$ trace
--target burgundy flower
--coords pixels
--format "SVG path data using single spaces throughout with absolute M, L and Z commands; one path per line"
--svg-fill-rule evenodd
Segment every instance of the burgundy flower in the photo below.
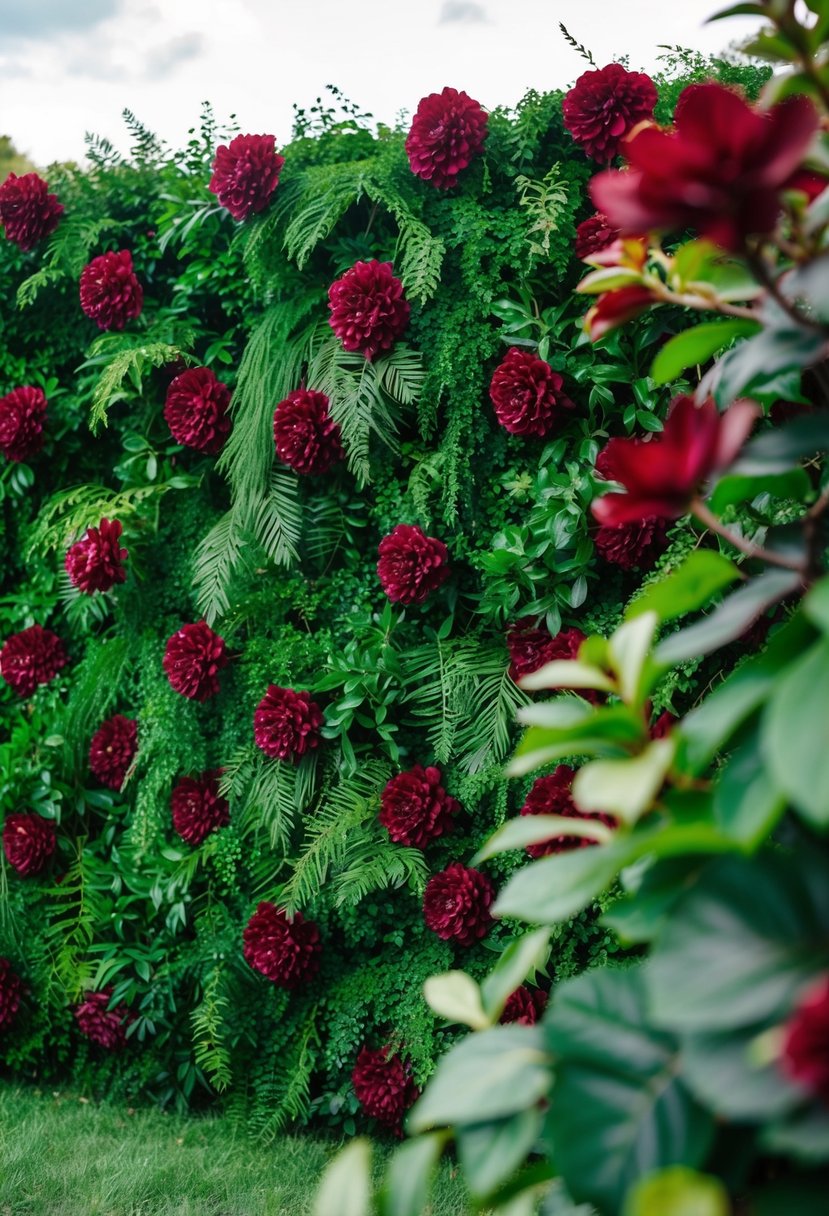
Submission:
M 376 1051 L 364 1046 L 359 1053 L 352 1075 L 352 1082 L 356 1096 L 366 1114 L 400 1135 L 403 1116 L 420 1095 L 411 1075 L 411 1065 L 397 1054 L 393 1054 L 388 1046 Z
M 73 1011 L 74 1015 L 81 1033 L 96 1044 L 110 1051 L 117 1051 L 125 1048 L 127 1027 L 135 1020 L 135 1015 L 121 1003 L 112 1009 L 108 1009 L 112 996 L 112 987 L 99 991 L 86 991 L 83 1000 Z
M 221 451 L 232 428 L 232 422 L 228 411 L 231 397 L 230 389 L 207 367 L 195 367 L 187 370 L 175 377 L 168 387 L 164 410 L 164 417 L 176 442 L 211 455 Z
M 136 721 L 119 714 L 105 721 L 92 738 L 89 755 L 90 768 L 94 776 L 103 784 L 112 789 L 120 791 L 137 751 L 138 742 Z
M 626 570 L 650 570 L 668 545 L 667 532 L 669 521 L 656 515 L 627 523 L 600 527 L 594 538 L 595 548 L 605 560 Z
M 128 320 L 137 318 L 141 313 L 143 305 L 143 290 L 133 270 L 131 252 L 125 250 L 117 252 L 108 252 L 97 257 L 83 269 L 80 280 L 80 301 L 83 312 L 103 330 L 123 330 Z
M 298 759 L 319 745 L 319 732 L 323 722 L 323 716 L 318 705 L 310 699 L 309 691 L 299 691 L 271 684 L 257 707 L 254 716 L 254 735 L 256 744 L 267 756 L 283 760 Z
M 341 441 L 340 425 L 329 415 L 329 399 L 325 394 L 311 390 L 297 389 L 276 406 L 273 422 L 274 441 L 278 458 L 301 475 L 323 474 L 344 457 Z
M 822 173 L 806 168 L 799 168 L 787 180 L 782 188 L 787 191 L 796 191 L 805 195 L 808 203 L 813 202 L 829 185 L 829 177 Z
M 449 578 L 448 550 L 441 540 L 426 536 L 418 526 L 399 524 L 379 543 L 377 571 L 384 592 L 391 601 L 406 604 L 418 604 L 423 602 Z
M 600 163 L 608 165 L 619 152 L 626 135 L 640 122 L 651 117 L 657 101 L 657 92 L 653 82 L 646 74 L 628 71 L 618 63 L 612 63 L 602 69 L 592 69 L 582 74 L 565 97 L 562 107 L 565 127 L 589 156 Z
M 205 771 L 197 778 L 181 778 L 173 789 L 171 796 L 171 806 L 173 826 L 178 835 L 189 844 L 198 846 L 214 831 L 227 825 L 230 821 L 228 800 L 220 796 L 218 782 L 222 769 Z
M 451 830 L 453 823 L 452 817 L 462 809 L 457 800 L 446 793 L 441 784 L 441 773 L 437 767 L 424 768 L 416 764 L 412 769 L 402 772 L 391 778 L 384 788 L 381 798 L 380 822 L 387 830 L 391 841 L 423 850 L 428 842 Z
M 115 584 L 126 581 L 126 573 L 123 564 L 128 555 L 127 550 L 120 547 L 122 528 L 120 521 L 103 518 L 99 526 L 88 528 L 85 537 L 70 547 L 65 558 L 65 568 L 72 584 L 86 594 L 109 591 Z
M 228 661 L 224 639 L 212 630 L 204 620 L 196 623 L 184 625 L 167 640 L 163 662 L 163 668 L 173 689 L 186 698 L 204 702 L 219 691 L 218 672 L 226 666 Z
M 575 770 L 567 766 L 560 765 L 549 775 L 535 780 L 521 809 L 520 815 L 553 815 L 578 820 L 596 820 L 611 828 L 616 826 L 615 818 L 606 814 L 581 812 L 574 804 L 570 791 Z M 534 858 L 556 854 L 594 845 L 596 841 L 581 836 L 559 835 L 537 843 L 526 846 L 527 853 Z
M 482 150 L 487 131 L 487 115 L 481 106 L 463 91 L 445 86 L 441 93 L 433 93 L 422 99 L 417 108 L 405 146 L 412 172 L 441 190 L 457 186 L 458 176 Z
M 321 946 L 317 924 L 305 920 L 299 911 L 290 918 L 286 911 L 264 900 L 258 906 L 244 930 L 243 954 L 249 965 L 281 988 L 294 989 L 311 979 L 318 971 Z
M 577 258 L 585 260 L 610 246 L 619 236 L 618 230 L 610 224 L 606 216 L 599 212 L 579 224 L 576 229 L 574 250 Z
M 56 634 L 36 624 L 8 638 L 0 651 L 0 674 L 18 695 L 31 696 L 37 687 L 51 682 L 68 661 L 62 642 Z
M 508 997 L 502 1014 L 499 1020 L 501 1024 L 516 1023 L 527 1025 L 534 1025 L 541 1019 L 547 1004 L 548 994 L 541 989 L 532 989 L 523 984 Z
M 22 251 L 29 251 L 56 228 L 65 208 L 54 194 L 49 193 L 47 183 L 35 173 L 29 173 L 19 177 L 11 172 L 0 188 L 0 223 L 4 228 L 7 239 L 18 245 Z
M 671 730 L 678 720 L 677 717 L 667 710 L 663 710 L 661 714 L 653 721 L 649 728 L 649 735 L 651 739 L 655 740 L 667 737 Z
M 509 433 L 525 436 L 545 437 L 560 420 L 560 411 L 573 408 L 573 404 L 562 391 L 562 377 L 552 369 L 548 363 L 527 350 L 512 346 L 494 372 L 489 391 L 498 421 Z
M 432 877 L 426 886 L 423 902 L 424 919 L 427 926 L 443 940 L 455 940 L 461 945 L 469 947 L 488 933 L 492 920 L 490 908 L 495 898 L 495 891 L 488 877 L 475 869 L 467 867 L 459 862 L 452 862 L 442 871 Z
M 782 208 L 781 194 L 793 173 L 800 167 L 820 123 L 814 104 L 804 95 L 792 96 L 764 111 L 753 108 L 738 93 L 716 82 L 688 86 L 681 96 L 676 112 L 675 128 L 667 131 L 653 127 L 641 130 L 624 145 L 630 168 L 624 172 L 606 171 L 593 179 L 590 189 L 593 202 L 623 234 L 689 227 L 728 250 L 741 251 L 748 236 L 772 232 Z
M 218 147 L 213 164 L 209 188 L 236 220 L 243 221 L 251 214 L 261 212 L 267 205 L 279 182 L 279 176 L 285 162 L 284 158 L 275 151 L 275 137 L 271 135 L 238 135 L 229 144 Z
M 581 645 L 586 639 L 586 634 L 574 627 L 567 628 L 552 636 L 548 629 L 534 626 L 531 618 L 522 618 L 510 627 L 507 636 L 507 644 L 511 661 L 509 672 L 512 679 L 517 681 L 553 661 L 576 659 Z M 591 698 L 589 691 L 580 689 L 580 695 Z
M 821 978 L 803 997 L 785 1027 L 780 1063 L 785 1074 L 829 1106 L 829 975 Z
M 2 836 L 5 855 L 11 866 L 20 874 L 24 876 L 37 874 L 43 869 L 56 848 L 56 831 L 54 823 L 33 812 L 31 813 L 17 813 L 8 815 L 4 823 Z
M 20 386 L 0 399 L 0 450 L 7 459 L 17 462 L 28 459 L 40 451 L 44 441 L 43 431 L 46 414 L 47 402 L 41 389 L 30 386 Z
M 23 986 L 20 978 L 12 968 L 8 959 L 0 956 L 0 1032 L 14 1021 L 19 1007 L 21 994 Z
M 646 440 L 614 438 L 605 446 L 604 465 L 612 479 L 622 484 L 627 492 L 607 494 L 593 501 L 592 512 L 601 525 L 617 525 L 656 516 L 674 520 L 686 513 L 692 500 L 711 475 L 724 469 L 733 461 L 751 429 L 758 413 L 757 405 L 747 401 L 737 401 L 722 415 L 710 398 L 697 407 L 692 397 L 680 396 L 674 399 L 662 433 Z
M 658 299 L 649 288 L 641 284 L 633 284 L 602 293 L 585 315 L 584 324 L 591 340 L 595 342 L 612 330 L 639 316 L 654 304 L 658 303 Z
M 330 325 L 346 351 L 358 351 L 369 361 L 378 354 L 390 350 L 405 330 L 409 321 L 410 307 L 404 296 L 402 283 L 393 275 L 391 263 L 373 260 L 368 262 L 358 261 L 339 279 L 333 283 L 329 290 Z

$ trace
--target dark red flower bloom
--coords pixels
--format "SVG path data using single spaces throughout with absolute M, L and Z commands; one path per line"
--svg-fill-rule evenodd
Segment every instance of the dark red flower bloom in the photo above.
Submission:
M 143 305 L 143 289 L 133 270 L 132 255 L 128 250 L 108 252 L 97 257 L 83 269 L 80 279 L 80 301 L 83 312 L 103 330 L 123 330 L 128 320 L 137 318 L 141 313 Z
M 81 1033 L 93 1042 L 109 1051 L 117 1051 L 125 1048 L 127 1027 L 135 1020 L 135 1014 L 120 1003 L 112 1009 L 108 1009 L 112 996 L 112 987 L 99 991 L 86 991 L 83 1000 L 73 1011 L 74 1015 Z
M 184 777 L 179 780 L 171 793 L 171 806 L 173 827 L 180 837 L 188 843 L 196 846 L 201 844 L 208 835 L 229 823 L 229 803 L 219 793 L 218 782 L 222 769 L 205 771 L 197 778 Z
M 759 412 L 755 403 L 738 400 L 722 415 L 710 398 L 697 407 L 692 397 L 678 396 L 673 402 L 662 432 L 645 440 L 617 438 L 610 440 L 604 450 L 604 465 L 612 479 L 625 487 L 626 493 L 609 493 L 593 501 L 592 512 L 601 525 L 617 525 L 656 516 L 674 520 L 686 513 L 693 498 L 712 475 L 726 468 L 734 459 L 748 435 Z
M 531 989 L 526 985 L 522 985 L 509 996 L 499 1021 L 503 1024 L 516 1023 L 527 1025 L 534 1025 L 541 1019 L 547 1004 L 548 994 L 541 989 Z
M 571 792 L 574 770 L 567 766 L 560 765 L 549 775 L 535 780 L 521 809 L 520 815 L 553 815 L 578 820 L 596 820 L 613 829 L 616 825 L 614 817 L 601 813 L 588 813 L 580 811 L 573 802 Z M 559 835 L 525 847 L 527 852 L 533 859 L 595 845 L 596 841 L 581 836 Z
M 649 288 L 641 284 L 633 284 L 602 293 L 585 315 L 585 327 L 591 340 L 595 342 L 612 330 L 639 316 L 658 301 Z
M 352 1075 L 352 1082 L 356 1096 L 366 1114 L 376 1119 L 400 1136 L 403 1116 L 420 1094 L 412 1078 L 410 1063 L 391 1051 L 389 1046 L 374 1051 L 364 1045 L 359 1054 Z
M 829 178 L 823 174 L 807 168 L 798 168 L 784 184 L 782 188 L 787 191 L 796 191 L 806 195 L 808 204 L 812 202 L 829 186 Z
M 231 390 L 206 367 L 189 368 L 174 378 L 168 387 L 163 414 L 175 441 L 207 454 L 215 454 L 221 450 L 232 428 L 232 422 L 228 411 L 231 398 Z
M 441 773 L 437 767 L 424 768 L 417 764 L 411 769 L 400 773 L 389 780 L 382 793 L 379 820 L 386 829 L 392 841 L 423 850 L 428 842 L 451 830 L 454 816 L 461 810 L 459 802 L 445 791 L 441 784 Z
M 56 847 L 56 831 L 54 823 L 33 812 L 31 813 L 17 813 L 8 815 L 4 823 L 2 836 L 5 855 L 11 866 L 22 876 L 37 874 L 43 869 Z
M 509 628 L 507 636 L 507 644 L 511 661 L 509 672 L 512 679 L 516 681 L 538 670 L 547 663 L 559 660 L 572 660 L 577 658 L 579 648 L 586 638 L 586 634 L 574 627 L 566 628 L 553 637 L 547 628 L 535 626 L 531 618 L 522 618 Z M 588 695 L 583 689 L 580 695 Z
M 56 228 L 64 209 L 56 195 L 49 193 L 47 183 L 34 172 L 19 177 L 11 172 L 0 188 L 0 225 L 4 226 L 6 237 L 25 251 L 29 251 Z
M 446 581 L 450 573 L 447 548 L 440 540 L 426 536 L 418 526 L 399 524 L 379 543 L 377 571 L 384 592 L 391 601 L 406 604 L 418 604 L 423 602 Z
M 657 91 L 651 78 L 645 74 L 628 71 L 618 63 L 612 63 L 602 69 L 592 69 L 582 74 L 565 97 L 562 107 L 565 127 L 589 156 L 600 163 L 608 165 L 619 152 L 626 135 L 640 122 L 651 117 L 657 101 Z
M 630 167 L 626 172 L 607 171 L 594 178 L 589 189 L 594 203 L 623 234 L 689 227 L 728 250 L 741 251 L 748 236 L 772 232 L 782 208 L 781 194 L 792 174 L 799 168 L 819 126 L 818 112 L 805 95 L 792 96 L 764 111 L 753 108 L 737 92 L 715 82 L 689 86 L 683 93 L 676 110 L 675 129 L 666 131 L 653 127 L 639 131 L 624 146 Z
M 204 620 L 196 623 L 184 625 L 167 640 L 163 662 L 163 668 L 173 689 L 189 699 L 205 702 L 219 691 L 218 672 L 226 666 L 228 661 L 224 639 L 210 628 Z
M 238 135 L 229 144 L 218 147 L 213 164 L 209 188 L 236 220 L 243 221 L 251 214 L 261 212 L 267 205 L 279 182 L 279 176 L 286 160 L 275 151 L 275 137 L 271 135 Z
M 649 737 L 654 740 L 667 737 L 671 730 L 678 720 L 670 711 L 664 710 L 649 727 Z
M 489 391 L 498 421 L 509 433 L 525 436 L 545 437 L 561 421 L 560 411 L 574 408 L 573 404 L 562 391 L 563 379 L 546 362 L 527 350 L 512 346 L 494 372 Z
M 487 115 L 481 106 L 463 91 L 445 86 L 441 93 L 430 94 L 419 102 L 405 145 L 412 173 L 441 189 L 456 187 L 459 175 L 482 150 L 487 131 Z
M 585 260 L 610 246 L 619 236 L 618 230 L 611 225 L 606 216 L 599 212 L 596 213 L 578 225 L 576 230 L 574 251 L 577 258 Z
M 319 745 L 319 732 L 323 722 L 323 715 L 318 705 L 311 700 L 309 691 L 299 691 L 271 684 L 254 713 L 254 734 L 256 745 L 269 757 L 283 760 L 298 759 Z
M 803 997 L 785 1027 L 780 1063 L 783 1070 L 792 1080 L 829 1105 L 829 975 L 821 978 Z
M 120 547 L 122 528 L 121 521 L 102 518 L 99 527 L 88 527 L 85 537 L 70 547 L 65 558 L 65 568 L 72 584 L 86 594 L 109 591 L 115 584 L 126 581 L 126 573 L 123 564 L 128 555 L 127 550 Z
M 90 768 L 94 776 L 103 784 L 113 789 L 120 791 L 137 751 L 138 743 L 137 722 L 119 714 L 105 721 L 92 738 L 89 755 Z
M 339 279 L 333 283 L 329 290 L 330 325 L 346 351 L 360 352 L 368 360 L 391 349 L 405 330 L 409 321 L 410 307 L 404 296 L 402 283 L 393 275 L 391 263 L 373 260 L 368 262 L 358 261 Z
M 0 651 L 0 674 L 18 695 L 30 696 L 38 686 L 51 682 L 68 661 L 62 642 L 56 634 L 36 624 L 8 638 Z
M 667 531 L 670 520 L 652 516 L 622 524 L 599 527 L 594 539 L 596 550 L 605 560 L 626 570 L 649 570 L 668 546 Z
M 492 922 L 490 908 L 495 898 L 495 891 L 488 877 L 475 869 L 467 867 L 459 862 L 452 862 L 442 871 L 432 877 L 426 886 L 423 902 L 424 919 L 427 926 L 443 940 L 456 940 L 460 945 L 470 946 L 486 935 Z
M 344 457 L 340 425 L 329 415 L 329 400 L 326 395 L 312 390 L 298 389 L 293 392 L 275 408 L 273 423 L 274 441 L 278 458 L 301 475 L 325 474 L 332 465 Z
M 18 1010 L 23 985 L 20 978 L 12 968 L 8 959 L 0 956 L 0 1032 L 14 1021 Z
M 46 414 L 47 402 L 41 389 L 30 386 L 20 386 L 0 399 L 0 450 L 7 459 L 17 462 L 28 459 L 40 451 L 44 441 L 43 431 Z
M 263 901 L 258 906 L 244 930 L 243 954 L 249 965 L 281 988 L 294 989 L 311 979 L 318 970 L 321 945 L 318 927 L 314 922 L 305 921 L 301 913 L 296 912 L 292 918 L 282 909 L 269 902 Z

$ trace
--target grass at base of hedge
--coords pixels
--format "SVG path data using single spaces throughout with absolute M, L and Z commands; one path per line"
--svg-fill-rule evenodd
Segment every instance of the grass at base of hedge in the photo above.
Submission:
M 46 1093 L 0 1084 L 0 1216 L 301 1216 L 309 1212 L 322 1170 L 337 1148 L 336 1143 L 307 1135 L 283 1136 L 264 1146 L 221 1117 L 185 1118 L 154 1111 L 95 1104 L 73 1095 Z M 445 1167 L 438 1181 L 432 1216 L 463 1216 L 468 1211 L 461 1186 Z

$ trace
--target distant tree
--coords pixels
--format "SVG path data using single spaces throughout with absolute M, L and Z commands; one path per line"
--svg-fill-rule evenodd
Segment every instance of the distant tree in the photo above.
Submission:
M 0 135 L 0 184 L 13 172 L 19 175 L 31 172 L 37 167 L 28 157 L 17 150 L 10 136 L 6 135 Z

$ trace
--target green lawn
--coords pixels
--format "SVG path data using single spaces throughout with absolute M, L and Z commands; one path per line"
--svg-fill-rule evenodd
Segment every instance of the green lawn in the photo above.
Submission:
M 222 1118 L 182 1118 L 153 1111 L 92 1104 L 72 1095 L 44 1093 L 0 1084 L 0 1216 L 299 1216 L 310 1211 L 319 1176 L 337 1145 L 307 1136 L 284 1136 L 265 1147 Z M 440 1177 L 431 1216 L 465 1216 L 467 1209 L 459 1183 L 453 1180 L 447 1167 Z

